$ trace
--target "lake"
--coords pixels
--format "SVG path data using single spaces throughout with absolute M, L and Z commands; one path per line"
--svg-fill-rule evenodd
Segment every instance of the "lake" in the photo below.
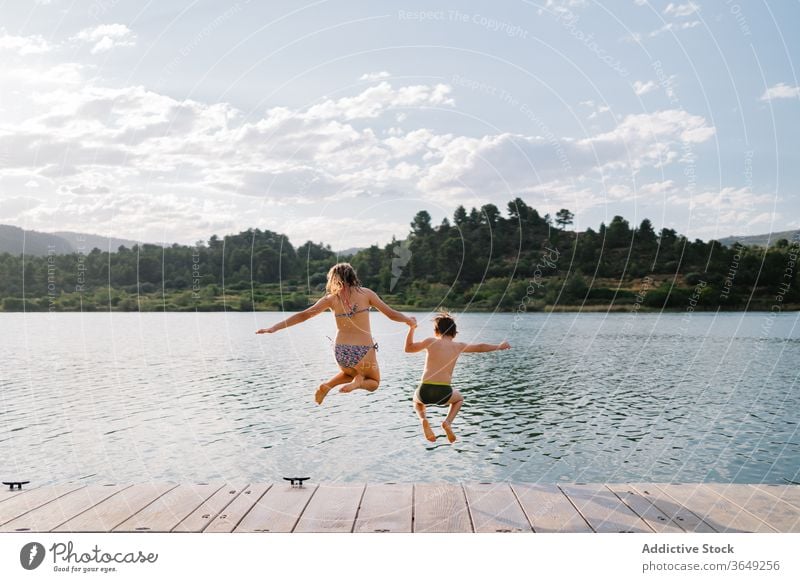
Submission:
M 315 481 L 744 482 L 782 483 L 800 480 L 800 386 L 800 330 L 798 314 L 743 313 L 653 313 L 465 314 L 457 317 L 461 340 L 494 342 L 509 339 L 512 351 L 463 355 L 453 382 L 464 394 L 465 404 L 453 427 L 460 439 L 452 446 L 442 436 L 434 445 L 423 439 L 410 399 L 422 371 L 423 355 L 402 352 L 407 327 L 372 314 L 384 382 L 376 393 L 331 394 L 321 407 L 312 400 L 316 386 L 337 371 L 332 354 L 333 319 L 329 313 L 278 334 L 256 336 L 254 332 L 286 317 L 279 313 L 0 313 L 0 420 L 0 478 L 30 479 L 34 484 L 71 481 L 110 482 L 239 480 L 270 481 L 301 473 Z M 418 338 L 429 336 L 430 314 L 418 314 Z M 436 431 L 445 409 L 429 408 Z

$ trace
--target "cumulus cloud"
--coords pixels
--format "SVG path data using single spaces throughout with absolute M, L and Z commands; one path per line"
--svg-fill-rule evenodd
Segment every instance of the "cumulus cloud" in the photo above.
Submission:
M 760 100 L 765 101 L 770 101 L 774 99 L 796 98 L 800 97 L 800 86 L 790 86 L 782 82 L 769 88 L 761 95 Z
M 135 46 L 136 36 L 125 24 L 104 24 L 84 29 L 71 39 L 93 45 L 90 53 L 95 54 L 106 52 L 115 47 L 124 47 Z
M 47 53 L 53 50 L 54 46 L 39 35 L 25 36 L 11 35 L 2 30 L 0 33 L 0 51 L 12 51 L 22 56 Z
M 25 210 L 28 224 L 64 226 L 65 221 L 89 219 L 112 234 L 145 240 L 188 240 L 261 224 L 304 240 L 310 227 L 321 239 L 335 241 L 347 216 L 330 216 L 329 209 L 347 211 L 353 203 L 410 197 L 451 208 L 456 204 L 500 203 L 521 194 L 578 211 L 611 199 L 625 200 L 632 197 L 631 176 L 644 170 L 658 171 L 680 161 L 683 144 L 699 144 L 711 139 L 715 130 L 704 117 L 673 109 L 625 116 L 617 122 L 609 116 L 603 131 L 577 137 L 545 137 L 516 131 L 469 135 L 430 129 L 421 121 L 409 129 L 392 126 L 398 114 L 414 109 L 414 119 L 435 119 L 456 103 L 452 88 L 444 84 L 400 84 L 381 79 L 347 96 L 324 99 L 305 108 L 272 107 L 260 116 L 247 115 L 230 104 L 181 100 L 137 86 L 107 88 L 89 82 L 29 92 L 31 113 L 0 131 L 0 151 L 7 152 L 0 175 L 8 178 L 14 172 L 41 184 L 35 193 L 47 202 Z M 306 222 L 308 210 L 290 217 L 291 208 L 324 208 L 331 221 Z M 366 242 L 374 242 L 391 227 L 382 224 L 357 234 Z M 663 197 L 668 188 L 640 187 L 635 195 Z M 585 102 L 594 114 L 608 111 L 608 106 Z
M 696 236 L 711 238 L 717 238 L 735 233 L 741 233 L 743 229 L 768 227 L 775 218 L 771 212 L 765 212 L 766 208 L 771 208 L 775 201 L 775 194 L 753 192 L 750 187 L 724 187 L 717 190 L 703 190 L 693 195 L 673 189 L 665 201 L 675 210 L 684 209 L 692 218 L 692 222 L 696 222 Z
M 637 96 L 643 95 L 652 91 L 658 87 L 658 85 L 655 81 L 649 80 L 645 82 L 640 81 L 636 80 L 633 84 L 634 91 Z
M 678 17 L 686 17 L 700 10 L 700 6 L 692 2 L 687 2 L 689 3 L 681 4 L 669 3 L 663 11 L 663 14 Z
M 25 196 L 16 196 L 18 197 L 0 198 L 0 218 L 7 220 L 10 219 L 17 219 L 33 209 L 43 204 L 43 201 L 37 198 Z
M 679 22 L 670 22 L 655 30 L 649 33 L 650 38 L 656 37 L 666 32 L 673 32 L 681 30 L 687 30 L 700 25 L 700 20 L 691 20 L 693 21 Z
M 377 72 L 368 73 L 364 74 L 359 77 L 359 81 L 374 81 L 388 78 L 392 75 L 385 71 L 381 71 Z

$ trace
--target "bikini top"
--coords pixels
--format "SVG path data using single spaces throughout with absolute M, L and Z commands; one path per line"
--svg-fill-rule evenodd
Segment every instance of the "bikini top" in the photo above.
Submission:
M 345 312 L 340 314 L 335 314 L 336 317 L 352 317 L 356 314 L 362 312 L 371 310 L 369 306 L 362 309 L 358 309 L 358 304 L 354 303 L 351 307 L 349 312 Z M 339 298 L 342 304 L 344 308 L 344 302 Z

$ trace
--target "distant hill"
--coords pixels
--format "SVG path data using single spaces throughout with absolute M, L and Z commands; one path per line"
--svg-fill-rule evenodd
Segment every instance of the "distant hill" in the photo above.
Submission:
M 354 247 L 346 249 L 335 252 L 338 257 L 349 257 L 354 255 L 364 249 L 360 247 Z
M 794 230 L 776 232 L 756 235 L 742 236 L 731 236 L 724 238 L 718 240 L 724 246 L 732 247 L 737 241 L 743 245 L 758 246 L 764 247 L 774 245 L 777 240 L 784 239 L 791 241 L 793 236 L 800 236 L 800 229 Z
M 106 251 L 116 251 L 121 244 L 129 248 L 138 242 L 130 240 L 106 237 L 95 235 L 65 231 L 49 233 L 27 230 L 14 226 L 6 225 L 0 225 L 0 253 L 8 253 L 15 255 L 23 254 L 38 256 L 46 256 L 50 252 L 57 254 L 66 254 L 81 251 L 87 253 L 96 248 Z

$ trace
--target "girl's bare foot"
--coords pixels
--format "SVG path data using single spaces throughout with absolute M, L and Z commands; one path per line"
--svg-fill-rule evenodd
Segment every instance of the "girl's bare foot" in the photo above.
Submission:
M 340 392 L 345 393 L 353 392 L 352 391 L 361 387 L 364 380 L 364 375 L 359 374 L 354 377 L 352 381 L 346 384 L 342 385 L 339 389 Z
M 436 437 L 430 426 L 428 420 L 423 420 L 422 425 L 423 431 L 426 439 L 431 442 L 435 442 Z
M 450 422 L 444 421 L 441 425 L 447 436 L 448 440 L 451 444 L 457 440 L 456 436 L 452 430 Z
M 320 384 L 318 388 L 315 393 L 314 399 L 319 406 L 323 401 L 327 394 L 331 389 L 332 387 L 325 384 Z

